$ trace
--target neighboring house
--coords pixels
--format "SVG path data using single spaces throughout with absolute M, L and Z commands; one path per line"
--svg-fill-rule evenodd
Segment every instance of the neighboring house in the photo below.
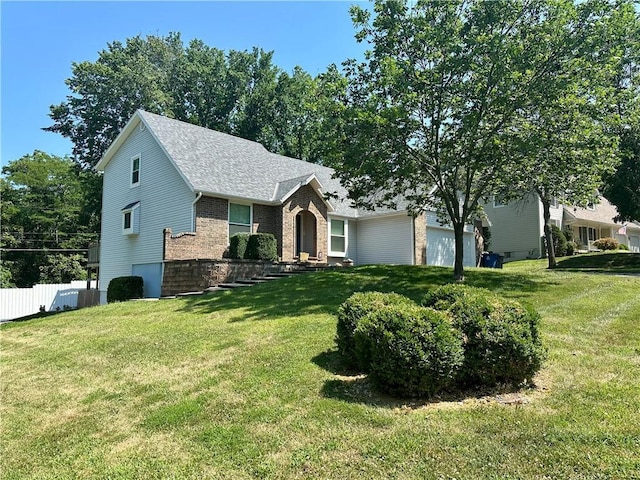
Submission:
M 538 197 L 532 194 L 520 201 L 506 203 L 501 201 L 499 197 L 494 196 L 483 206 L 487 217 L 491 224 L 491 239 L 490 250 L 504 256 L 506 261 L 530 258 L 540 258 L 545 256 L 543 207 Z M 614 207 L 604 198 L 600 198 L 599 203 L 585 208 L 566 206 L 556 201 L 552 203 L 550 211 L 551 215 L 550 223 L 556 225 L 564 231 L 570 230 L 580 251 L 594 250 L 593 241 L 606 237 L 616 238 L 619 242 L 628 246 L 631 251 L 639 251 L 640 225 L 634 223 L 620 224 L 613 221 L 617 213 Z
M 145 297 L 159 297 L 166 262 L 193 259 L 220 259 L 224 257 L 231 235 L 241 232 L 264 232 L 276 235 L 279 259 L 286 262 L 297 261 L 300 252 L 307 252 L 311 260 L 323 263 L 338 263 L 349 257 L 357 264 L 389 263 L 406 264 L 453 265 L 453 231 L 449 228 L 440 227 L 433 214 L 423 214 L 413 219 L 404 209 L 362 212 L 352 207 L 341 184 L 334 178 L 332 169 L 268 152 L 261 144 L 143 111 L 137 111 L 95 167 L 104 173 L 100 268 L 101 299 L 104 303 L 109 280 L 119 276 L 138 275 L 145 279 Z M 466 233 L 465 265 L 474 266 L 474 238 L 471 226 Z

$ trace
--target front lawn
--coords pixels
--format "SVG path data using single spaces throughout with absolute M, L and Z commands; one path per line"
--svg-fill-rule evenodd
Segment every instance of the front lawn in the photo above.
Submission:
M 373 478 L 387 479 L 490 478 L 637 478 L 640 471 L 640 278 L 545 270 L 545 260 L 509 263 L 504 270 L 469 269 L 468 284 L 497 290 L 506 296 L 533 304 L 542 313 L 542 333 L 550 355 L 533 389 L 514 393 L 496 391 L 441 398 L 427 403 L 376 395 L 365 378 L 344 372 L 333 344 L 337 306 L 356 290 L 398 291 L 418 301 L 430 286 L 448 282 L 453 274 L 445 268 L 372 266 L 303 275 L 237 291 L 156 302 L 127 302 L 1 326 L 0 476 L 4 479 L 110 478 L 114 479 Z
M 610 252 L 600 252 L 602 253 L 589 254 L 560 258 L 557 263 L 557 268 L 576 271 L 588 271 L 606 273 L 636 273 L 640 274 L 640 253 Z

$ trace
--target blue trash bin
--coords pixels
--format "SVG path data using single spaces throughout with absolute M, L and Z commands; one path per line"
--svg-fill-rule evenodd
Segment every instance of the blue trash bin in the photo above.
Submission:
M 490 268 L 499 268 L 500 256 L 499 254 L 495 253 L 483 253 L 482 258 L 482 263 L 483 267 Z

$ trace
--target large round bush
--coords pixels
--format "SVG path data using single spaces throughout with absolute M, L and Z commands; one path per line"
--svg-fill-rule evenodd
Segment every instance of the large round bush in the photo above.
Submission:
M 515 301 L 503 299 L 493 295 L 470 295 L 461 298 L 452 304 L 449 310 L 455 326 L 464 334 L 464 364 L 459 375 L 460 384 L 468 386 L 494 386 L 501 383 L 518 385 L 531 380 L 533 376 L 540 368 L 545 357 L 545 350 L 542 345 L 539 334 L 539 314 Z
M 355 352 L 354 333 L 360 320 L 371 313 L 376 311 L 385 306 L 394 305 L 398 305 L 415 306 L 415 303 L 406 297 L 396 293 L 368 292 L 359 292 L 353 294 L 344 302 L 340 306 L 338 310 L 336 342 L 338 350 L 342 356 L 346 366 L 350 368 L 354 368 L 358 367 L 358 363 Z M 359 367 L 366 370 L 366 364 Z
M 463 363 L 463 347 L 460 332 L 453 328 L 446 313 L 413 305 L 389 305 L 378 309 L 360 320 L 354 334 L 355 347 L 359 364 L 367 366 L 370 377 L 380 390 L 396 395 L 403 396 L 429 397 L 453 384 L 458 370 Z

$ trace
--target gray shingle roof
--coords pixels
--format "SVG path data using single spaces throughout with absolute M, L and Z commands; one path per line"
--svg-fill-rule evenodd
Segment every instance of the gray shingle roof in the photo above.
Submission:
M 574 218 L 577 220 L 583 220 L 607 224 L 615 224 L 613 218 L 617 215 L 617 211 L 615 207 L 607 201 L 605 197 L 600 197 L 599 203 L 595 204 L 593 210 L 587 209 L 589 208 L 565 206 L 564 210 L 569 216 Z
M 326 167 L 271 153 L 258 143 L 147 112 L 139 110 L 138 114 L 187 180 L 194 191 L 201 191 L 207 194 L 249 199 L 256 202 L 273 203 L 278 201 L 297 184 L 301 184 L 312 175 L 315 175 L 325 192 L 338 194 L 339 198 L 346 199 L 347 192 L 337 179 L 332 178 L 333 170 Z M 336 214 L 352 217 L 358 216 L 357 210 L 351 207 L 349 201 L 330 199 Z

